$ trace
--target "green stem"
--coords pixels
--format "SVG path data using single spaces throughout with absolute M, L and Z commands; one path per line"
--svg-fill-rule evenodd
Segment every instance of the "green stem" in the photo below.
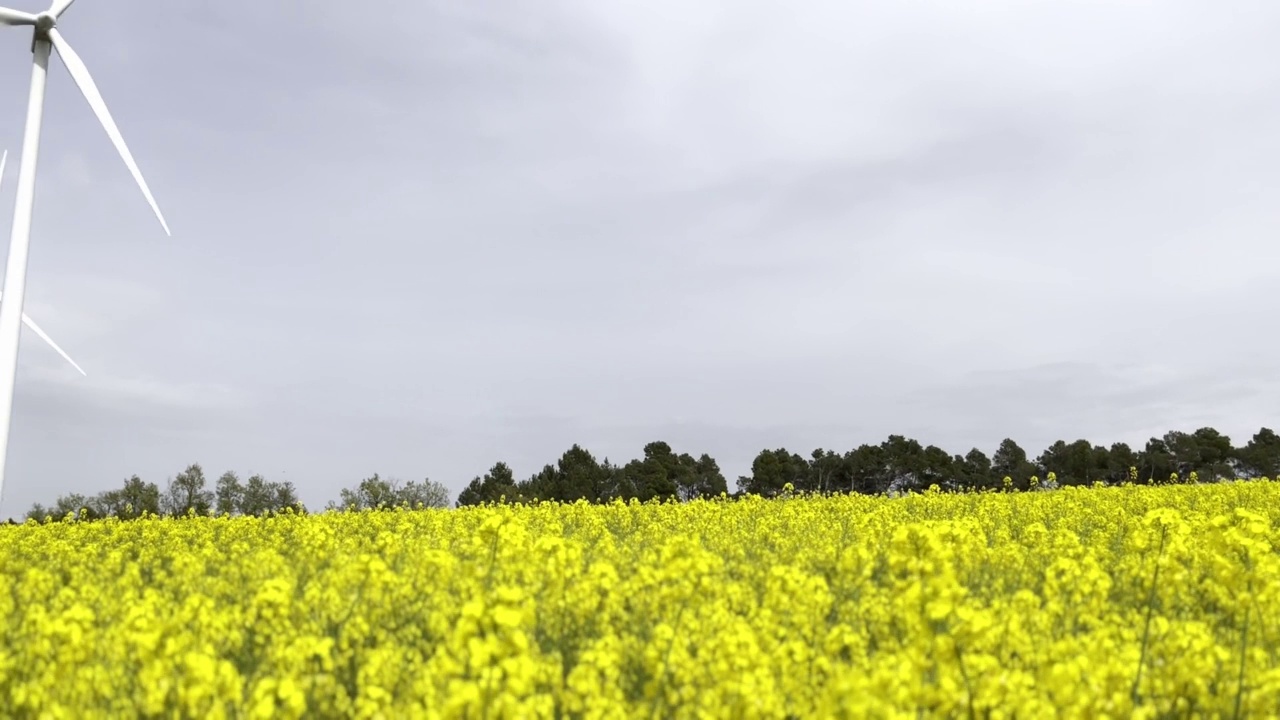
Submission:
M 1154 607 L 1154 602 L 1160 570 L 1160 563 L 1168 529 L 1162 525 L 1159 548 L 1156 560 L 1156 565 L 1147 601 L 1147 610 L 1141 646 L 1140 657 L 1137 672 L 1131 690 L 1131 697 L 1136 708 L 1139 703 L 1139 689 L 1142 672 L 1147 654 L 1151 623 Z
M 1235 700 L 1233 717 L 1237 720 L 1241 717 L 1241 708 L 1244 692 L 1244 683 L 1247 654 L 1247 639 L 1249 630 L 1250 608 L 1246 605 L 1241 638 L 1237 691 Z M 1250 581 L 1247 591 L 1252 595 L 1252 582 Z

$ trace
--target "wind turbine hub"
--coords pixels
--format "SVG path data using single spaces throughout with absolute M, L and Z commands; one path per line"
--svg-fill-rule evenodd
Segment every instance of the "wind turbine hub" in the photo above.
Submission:
M 35 27 L 38 32 L 45 33 L 52 29 L 56 26 L 57 20 L 54 15 L 47 11 L 38 14 L 36 17 Z

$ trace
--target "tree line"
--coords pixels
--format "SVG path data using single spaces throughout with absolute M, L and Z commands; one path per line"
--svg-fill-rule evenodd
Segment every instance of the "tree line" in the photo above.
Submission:
M 1092 484 L 1213 482 L 1240 477 L 1280 477 L 1280 436 L 1264 426 L 1239 448 L 1215 428 L 1203 427 L 1192 432 L 1170 431 L 1136 449 L 1123 442 L 1102 446 L 1083 440 L 1055 442 L 1033 459 L 1013 439 L 1005 438 L 990 457 L 976 447 L 961 456 L 896 434 L 877 445 L 863 444 L 842 454 L 818 447 L 806 456 L 781 448 L 762 450 L 753 460 L 749 475 L 737 477 L 732 494 L 714 457 L 675 452 L 666 441 L 645 444 L 641 457 L 620 465 L 597 457 L 577 443 L 527 479 L 517 480 L 508 463 L 498 461 L 484 476 L 476 476 L 457 496 L 456 507 L 495 502 L 653 500 L 679 500 L 750 494 L 774 496 L 788 487 L 800 492 L 886 494 L 921 491 L 935 485 L 946 491 L 987 490 L 1017 491 Z M 39 520 L 75 513 L 86 519 L 113 517 L 131 519 L 144 515 L 264 515 L 290 509 L 306 513 L 292 482 L 270 481 L 256 474 L 243 481 L 229 470 L 210 487 L 200 464 L 192 464 L 161 488 L 134 475 L 119 488 L 90 497 L 79 494 L 62 495 L 50 508 L 36 503 L 25 517 Z M 403 482 L 375 474 L 340 492 L 325 510 L 390 508 L 449 507 L 451 494 L 443 484 L 430 480 Z
M 607 502 L 617 499 L 679 499 L 750 494 L 774 496 L 788 487 L 800 492 L 886 494 L 921 491 L 935 485 L 946 491 L 987 490 L 1024 490 L 1101 484 L 1191 482 L 1213 482 L 1240 477 L 1277 477 L 1280 473 L 1280 436 L 1264 426 L 1243 446 L 1235 447 L 1229 437 L 1209 426 L 1191 432 L 1173 431 L 1151 438 L 1138 450 L 1121 441 L 1104 447 L 1085 440 L 1055 442 L 1033 459 L 1015 440 L 1006 437 L 990 456 L 975 447 L 962 456 L 897 434 L 878 444 L 864 444 L 842 453 L 818 447 L 806 456 L 781 448 L 762 450 L 753 460 L 749 475 L 737 477 L 733 494 L 715 460 L 705 453 L 695 459 L 687 453 L 676 454 L 665 441 L 645 445 L 642 457 L 621 465 L 598 461 L 578 444 L 528 479 L 517 481 L 508 465 L 499 461 L 483 476 L 476 476 L 458 497 L 457 506 L 506 500 L 517 502 L 541 500 Z
M 42 521 L 47 517 L 59 519 L 72 512 L 84 520 L 96 520 L 111 517 L 127 520 L 149 515 L 164 516 L 206 515 L 263 516 L 291 509 L 302 514 L 308 512 L 291 481 L 269 481 L 257 473 L 242 481 L 235 471 L 224 472 L 210 488 L 201 464 L 193 463 L 168 481 L 163 491 L 156 483 L 143 481 L 136 474 L 124 481 L 123 487 L 102 492 L 90 497 L 77 493 L 61 495 L 50 508 L 37 503 L 26 514 L 24 519 Z M 341 489 L 338 501 L 328 503 L 327 510 L 390 508 L 448 507 L 450 494 L 445 485 L 429 480 L 404 482 L 393 478 L 382 478 L 375 473 L 353 487 Z

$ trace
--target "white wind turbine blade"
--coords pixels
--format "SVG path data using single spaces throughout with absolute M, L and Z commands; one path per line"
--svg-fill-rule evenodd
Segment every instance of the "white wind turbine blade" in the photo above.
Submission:
M 0 24 L 11 26 L 28 25 L 34 25 L 36 22 L 36 16 L 32 14 L 4 7 L 0 7 Z
M 167 234 L 171 233 L 163 216 L 95 84 L 83 62 L 55 27 L 48 31 L 48 36 L 70 74 L 103 126 L 143 193 Z
M 55 19 L 60 17 L 72 4 L 75 0 L 56 0 L 50 8 L 48 12 L 53 15 Z
M 69 363 L 78 371 L 83 375 L 87 376 L 87 373 L 48 335 L 24 312 L 22 315 L 22 322 L 48 344 Z M 2 298 L 2 292 L 0 292 L 0 298 Z

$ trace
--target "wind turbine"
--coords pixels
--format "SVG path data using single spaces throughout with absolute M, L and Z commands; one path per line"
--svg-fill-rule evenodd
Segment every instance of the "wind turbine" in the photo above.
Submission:
M 139 170 L 84 63 L 57 29 L 58 20 L 75 0 L 54 0 L 48 10 L 36 14 L 0 7 L 0 24 L 11 26 L 30 26 L 34 28 L 32 47 L 33 63 L 27 111 L 17 183 L 12 229 L 0 311 L 0 498 L 2 496 L 10 428 L 21 324 L 25 316 L 23 312 L 38 151 L 50 53 L 55 50 L 121 156 L 167 234 L 171 234 L 157 204 Z

